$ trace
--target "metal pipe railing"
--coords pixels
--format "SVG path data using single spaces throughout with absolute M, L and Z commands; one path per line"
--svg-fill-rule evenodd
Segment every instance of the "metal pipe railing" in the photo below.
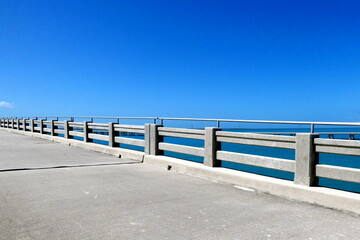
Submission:
M 12 119 L 46 119 L 44 120 L 51 119 L 56 119 L 57 121 L 62 118 L 65 119 L 70 119 L 72 122 L 75 119 L 90 119 L 92 123 L 96 119 L 101 119 L 105 120 L 107 119 L 114 120 L 120 123 L 120 120 L 152 120 L 153 123 L 159 123 L 163 125 L 165 121 L 190 121 L 207 122 L 211 122 L 215 123 L 217 127 L 221 127 L 221 123 L 227 123 L 225 122 L 234 123 L 248 123 L 271 124 L 299 125 L 308 125 L 310 128 L 310 132 L 314 134 L 315 126 L 360 126 L 360 122 L 325 122 L 303 121 L 282 121 L 260 120 L 251 120 L 229 119 L 220 119 L 198 118 L 181 118 L 159 117 L 119 117 L 97 116 L 25 116 L 21 117 L 6 117 Z

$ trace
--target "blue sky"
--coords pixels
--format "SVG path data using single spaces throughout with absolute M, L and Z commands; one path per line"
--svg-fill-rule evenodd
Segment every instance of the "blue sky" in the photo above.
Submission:
M 196 1 L 192 0 L 144 1 L 80 1 L 72 0 L 35 1 L 0 0 L 0 116 L 46 115 L 145 116 L 225 118 L 279 120 L 348 121 L 360 121 L 359 89 L 360 83 L 360 1 L 333 0 L 289 1 Z

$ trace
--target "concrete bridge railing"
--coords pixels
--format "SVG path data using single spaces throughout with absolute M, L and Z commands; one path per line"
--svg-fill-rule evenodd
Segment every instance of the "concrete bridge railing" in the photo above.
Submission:
M 11 119 L 1 118 L 0 123 L 1 128 L 8 128 L 16 130 L 48 135 L 70 139 L 81 139 L 85 142 L 91 142 L 95 140 L 108 142 L 108 147 L 118 148 L 123 144 L 142 147 L 145 155 L 162 155 L 164 151 L 168 151 L 202 157 L 204 158 L 204 165 L 210 167 L 220 167 L 220 161 L 232 162 L 272 169 L 294 173 L 294 183 L 300 185 L 315 186 L 319 177 L 351 182 L 360 183 L 360 169 L 319 164 L 319 153 L 338 154 L 345 155 L 360 156 L 360 141 L 352 140 L 321 139 L 318 134 L 310 133 L 298 133 L 294 136 L 283 136 L 252 133 L 244 133 L 223 131 L 219 128 L 209 127 L 203 130 L 165 127 L 158 124 L 132 125 L 125 125 L 111 122 L 107 124 L 84 121 L 83 122 L 29 119 Z M 241 144 L 295 150 L 295 161 L 286 159 L 246 154 L 222 150 L 220 147 L 221 143 Z M 195 139 L 204 141 L 203 147 L 196 147 L 164 142 L 164 137 L 171 137 Z M 122 133 L 130 133 L 143 134 L 145 139 L 139 139 L 123 137 Z M 99 130 L 107 131 L 108 135 L 99 134 Z

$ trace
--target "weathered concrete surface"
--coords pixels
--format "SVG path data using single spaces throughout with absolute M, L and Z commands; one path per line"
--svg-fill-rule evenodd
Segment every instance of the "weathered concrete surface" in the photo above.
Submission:
M 66 145 L 44 140 L 11 133 L 4 131 L 0 131 L 0 171 L 16 169 L 31 168 L 46 168 L 66 166 L 71 166 L 103 164 L 128 163 L 139 162 L 134 160 L 115 158 L 104 154 L 100 154 L 95 159 L 93 153 L 94 152 L 82 149 L 70 147 Z
M 249 187 L 265 193 L 279 196 L 290 199 L 311 203 L 329 208 L 350 212 L 360 215 L 360 194 L 323 187 L 311 187 L 295 184 L 291 181 L 255 174 L 224 168 L 216 168 L 204 166 L 200 163 L 188 161 L 166 156 L 160 156 L 144 155 L 144 162 L 167 169 L 170 165 L 172 170 L 194 176 L 231 184 Z
M 360 217 L 328 209 L 279 198 L 254 191 L 246 191 L 234 187 L 165 170 L 146 164 L 139 163 L 98 166 L 99 162 L 117 162 L 124 160 L 98 153 L 83 150 L 58 144 L 49 144 L 44 140 L 34 139 L 0 131 L 0 164 L 23 157 L 22 161 L 18 160 L 16 167 L 26 162 L 27 156 L 35 163 L 38 158 L 43 166 L 51 166 L 45 162 L 65 161 L 70 156 L 75 165 L 85 163 L 95 166 L 17 171 L 0 172 L 0 239 L 357 239 L 360 235 Z M 11 143 L 17 143 L 16 149 Z

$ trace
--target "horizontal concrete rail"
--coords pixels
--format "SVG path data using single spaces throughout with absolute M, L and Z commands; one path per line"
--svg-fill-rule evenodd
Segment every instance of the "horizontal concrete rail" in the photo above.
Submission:
M 84 133 L 83 132 L 75 131 L 69 131 L 69 135 L 72 136 L 80 137 L 84 137 Z
M 83 123 L 77 122 L 69 122 L 69 127 L 83 128 Z
M 356 140 L 345 140 L 325 139 L 316 139 L 314 140 L 315 148 L 316 152 L 321 153 L 339 154 L 346 155 L 360 156 L 360 141 Z
M 357 183 L 360 183 L 360 169 L 351 168 L 328 165 L 327 165 L 320 164 L 316 165 L 316 176 L 319 177 L 327 178 L 332 179 L 345 181 Z
M 180 153 L 197 156 L 204 157 L 204 152 L 205 152 L 204 148 L 194 147 L 187 146 L 175 144 L 173 144 L 161 142 L 160 144 L 159 142 L 159 149 L 164 151 L 168 151 Z
M 295 162 L 296 161 L 277 158 L 266 157 L 262 156 L 258 156 L 246 154 L 238 153 L 223 151 L 217 151 L 217 160 L 227 161 L 237 163 L 256 166 L 261 167 L 273 169 L 290 172 L 294 172 L 295 170 Z
M 90 133 L 88 133 L 88 135 L 89 139 L 98 140 L 105 141 L 109 141 L 109 136 L 105 135 Z
M 266 147 L 282 148 L 289 149 L 296 149 L 296 138 L 291 136 L 266 135 L 253 133 L 240 133 L 234 132 L 216 131 L 216 140 L 219 142 L 232 143 L 239 144 L 252 145 Z
M 47 133 L 50 133 L 51 132 L 51 128 L 43 128 L 43 131 Z
M 115 137 L 115 141 L 116 143 L 132 145 L 136 146 L 145 147 L 145 142 L 144 140 L 128 138 L 124 137 Z
M 338 154 L 343 155 L 360 156 L 360 141 L 354 140 L 345 140 L 325 139 L 316 138 L 314 141 L 315 149 L 316 153 Z M 360 169 L 345 167 L 321 164 L 317 164 L 315 168 L 316 173 L 316 177 L 320 177 L 338 180 L 351 182 L 360 183 Z
M 88 123 L 88 128 L 90 129 L 103 130 L 107 130 L 109 129 L 108 124 L 91 123 Z
M 114 124 L 114 129 L 116 132 L 120 132 L 135 133 L 139 133 L 144 134 L 145 132 L 145 128 L 144 126 L 134 125 L 128 125 Z
M 60 129 L 56 129 L 53 131 L 57 134 L 63 134 L 66 132 L 64 130 Z
M 56 126 L 62 126 L 63 127 L 64 126 L 64 122 L 60 121 L 55 121 L 54 124 Z
M 159 136 L 174 137 L 185 138 L 192 139 L 205 140 L 205 131 L 203 130 L 188 129 L 174 128 L 159 127 L 158 129 L 159 133 L 158 132 Z

